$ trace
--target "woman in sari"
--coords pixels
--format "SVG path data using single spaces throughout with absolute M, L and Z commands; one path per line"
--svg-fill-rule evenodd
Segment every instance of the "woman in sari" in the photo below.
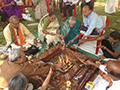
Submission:
M 2 0 L 2 4 L 3 10 L 7 15 L 8 18 L 13 15 L 17 16 L 19 19 L 22 19 L 22 15 L 20 9 L 17 5 L 15 1 L 13 0 Z
M 41 42 L 43 42 L 46 37 L 46 41 L 48 47 L 52 42 L 55 46 L 58 42 L 60 42 L 61 41 L 59 35 L 58 34 L 59 28 L 59 24 L 57 19 L 54 13 L 55 12 L 50 12 L 50 13 L 45 15 L 40 21 L 39 25 L 38 26 L 38 36 Z
M 43 16 L 47 14 L 47 8 L 46 1 L 44 0 L 32 0 L 33 3 L 35 7 L 35 18 L 38 20 L 40 20 Z
M 62 40 L 61 44 L 62 42 L 62 44 L 65 43 L 66 45 L 70 45 L 77 44 L 78 43 L 79 31 L 80 25 L 81 27 L 81 22 L 77 19 L 75 17 L 71 16 L 72 17 L 68 18 L 62 26 L 60 26 L 60 31 L 63 37 Z

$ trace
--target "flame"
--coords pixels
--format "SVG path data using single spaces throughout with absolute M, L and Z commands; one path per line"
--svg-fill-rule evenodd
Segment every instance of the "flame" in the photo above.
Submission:
M 62 63 L 62 60 L 59 56 L 59 63 Z
M 69 61 L 68 57 L 66 55 L 66 63 L 70 62 Z
M 62 65 L 68 64 L 66 65 L 71 65 L 71 62 L 69 60 L 67 54 L 65 58 L 64 59 L 62 55 L 60 56 L 59 57 L 59 61 L 57 62 L 64 64 Z

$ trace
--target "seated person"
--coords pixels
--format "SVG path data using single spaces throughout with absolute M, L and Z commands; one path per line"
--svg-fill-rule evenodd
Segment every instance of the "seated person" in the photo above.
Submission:
M 26 77 L 21 73 L 19 73 L 19 74 L 15 76 L 11 79 L 10 80 L 8 84 L 8 88 L 4 89 L 5 90 L 33 90 L 33 86 L 30 82 L 29 84 L 28 81 Z M 53 73 L 52 68 L 50 68 L 50 70 L 46 78 L 41 87 L 37 88 L 40 90 L 46 90 L 46 89 L 48 85 L 50 80 Z
M 91 35 L 99 35 L 101 31 L 104 27 L 102 18 L 90 9 L 90 5 L 88 4 L 87 4 L 83 7 L 82 11 L 83 15 L 83 21 L 84 25 L 80 27 L 80 31 L 81 30 L 85 31 L 85 33 L 83 37 L 82 38 L 83 40 L 86 36 Z
M 63 0 L 64 4 L 63 10 L 64 14 L 63 18 L 64 17 L 63 19 L 67 18 L 66 17 L 66 12 L 68 8 L 68 12 L 71 17 L 72 15 L 72 11 L 75 7 L 75 4 L 79 1 L 77 0 Z
M 73 17 L 68 18 L 63 25 L 64 26 L 60 26 L 60 31 L 63 37 L 62 40 L 62 44 L 64 41 L 66 45 L 69 44 L 71 45 L 79 43 L 78 42 L 78 37 L 77 39 L 75 38 L 79 36 L 79 30 L 81 23 L 79 20 L 72 16 Z
M 14 15 L 18 17 L 20 19 L 22 19 L 22 15 L 20 9 L 17 5 L 15 1 L 13 0 L 2 0 L 3 11 L 6 13 L 8 18 L 10 18 L 10 16 Z
M 30 32 L 23 24 L 19 22 L 19 18 L 17 18 L 16 16 L 12 16 L 9 18 L 9 22 L 11 22 L 4 28 L 3 33 L 4 36 L 8 46 L 12 41 L 13 40 L 15 41 L 10 45 L 14 48 L 22 47 L 26 47 L 26 50 L 29 46 L 30 41 L 31 39 L 31 42 L 34 42 L 34 44 L 37 44 L 37 40 L 36 39 L 33 35 L 31 32 L 30 34 Z M 30 39 L 29 41 L 26 40 L 29 40 L 25 38 L 28 37 Z
M 59 35 L 58 37 L 59 32 L 58 34 L 59 30 L 59 24 L 54 12 L 49 12 L 51 13 L 47 14 L 43 17 L 42 18 L 40 21 L 39 25 L 38 26 L 38 36 L 41 42 L 44 42 L 44 39 L 46 39 L 47 46 L 49 49 L 49 45 L 52 43 L 55 45 L 59 42 L 61 41 Z
M 120 66 L 120 61 L 110 61 L 105 65 L 99 65 L 90 61 L 91 60 L 89 60 L 85 62 L 87 66 L 88 65 L 92 65 L 95 66 L 95 67 L 100 69 L 100 70 L 106 74 L 107 74 L 106 77 L 103 78 L 99 80 L 97 84 L 94 86 L 92 90 L 119 90 L 120 88 L 120 68 L 119 70 Z
M 26 77 L 21 73 L 18 74 L 9 80 L 8 86 L 9 87 L 2 90 L 33 90 L 33 86 L 30 82 L 29 84 L 28 81 Z
M 38 68 L 36 68 L 32 65 L 25 64 L 26 57 L 24 51 L 22 49 L 18 48 L 17 49 L 13 48 L 9 53 L 9 62 L 8 60 L 4 61 L 3 65 L 2 65 L 0 74 L 0 78 L 4 78 L 3 79 L 0 83 L 0 88 L 6 88 L 8 87 L 8 83 L 10 79 L 20 73 L 21 73 L 26 76 L 28 77 L 32 76 L 36 76 L 37 75 L 41 76 L 48 73 L 51 67 L 52 69 L 53 67 L 53 71 L 56 67 L 57 68 L 61 67 L 61 64 L 56 64 L 52 66 L 45 66 Z M 3 83 L 4 82 L 6 83 Z
M 103 52 L 103 56 L 99 56 L 103 59 L 106 58 L 112 58 L 117 59 L 120 55 L 120 33 L 118 31 L 114 31 L 109 34 L 107 34 L 100 36 L 87 39 L 82 40 L 84 39 L 80 39 L 78 44 L 83 43 L 88 41 L 101 40 L 102 40 L 101 44 L 102 45 L 98 47 L 101 48 Z

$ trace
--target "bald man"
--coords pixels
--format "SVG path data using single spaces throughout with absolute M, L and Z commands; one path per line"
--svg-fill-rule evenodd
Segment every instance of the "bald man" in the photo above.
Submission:
M 86 31 L 85 32 L 85 33 L 83 37 L 82 38 L 83 40 L 86 36 L 91 35 L 99 35 L 102 30 L 104 27 L 102 18 L 90 9 L 90 5 L 88 4 L 87 4 L 83 7 L 82 11 L 83 17 L 83 22 L 84 24 L 81 28 L 80 26 L 80 30 Z
M 105 74 L 107 74 L 105 76 L 107 77 L 105 77 L 98 82 L 94 87 L 93 90 L 107 90 L 105 89 L 110 90 L 120 90 L 120 61 L 110 61 L 105 65 L 99 65 L 94 63 L 89 60 L 85 62 L 87 66 L 88 65 L 92 65 L 98 68 Z

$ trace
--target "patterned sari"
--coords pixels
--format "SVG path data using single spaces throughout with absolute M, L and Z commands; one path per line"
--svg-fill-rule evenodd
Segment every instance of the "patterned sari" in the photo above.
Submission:
M 7 14 L 8 18 L 13 15 L 17 16 L 19 19 L 22 19 L 22 15 L 20 9 L 17 5 L 15 1 L 13 0 L 3 0 L 2 3 L 5 5 L 10 4 L 8 3 L 12 3 L 10 2 L 12 1 L 16 4 L 15 5 L 11 5 L 6 7 L 3 7 L 3 11 Z
M 44 34 L 42 31 L 45 23 L 44 20 L 45 22 L 46 17 L 48 17 L 48 15 L 47 13 L 44 17 L 43 15 L 43 19 L 42 17 L 38 26 L 38 36 L 41 42 L 42 41 L 43 42 L 46 37 L 47 46 L 48 45 L 51 43 L 53 43 L 55 45 L 59 42 L 61 41 L 59 36 L 55 36 L 57 35 L 53 36 L 48 34 Z M 46 28 L 46 30 L 47 32 L 56 34 L 57 29 L 55 28 L 59 27 L 59 24 L 57 18 L 56 19 L 54 22 L 49 23 L 49 24 Z
M 65 44 L 67 45 L 69 41 L 75 38 L 77 36 L 75 35 L 79 35 L 79 30 L 81 23 L 78 19 L 76 19 L 76 23 L 75 23 L 74 27 L 70 28 L 69 23 L 69 18 L 68 18 L 63 25 L 60 26 L 60 31 L 63 36 L 64 36 Z M 69 44 L 72 45 L 78 43 L 78 39 L 76 39 L 73 43 Z

